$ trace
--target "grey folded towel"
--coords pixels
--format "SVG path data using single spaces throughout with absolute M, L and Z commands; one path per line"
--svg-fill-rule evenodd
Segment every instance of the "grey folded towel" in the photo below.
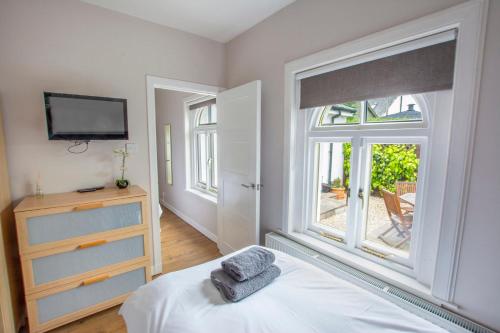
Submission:
M 252 278 L 241 282 L 236 281 L 222 269 L 218 269 L 211 272 L 211 280 L 214 285 L 226 299 L 232 302 L 237 302 L 245 298 L 268 285 L 277 277 L 280 275 L 281 271 L 276 265 L 271 265 L 270 267 Z
M 275 258 L 273 253 L 265 249 L 258 247 L 253 247 L 221 262 L 221 264 L 224 271 L 237 281 L 243 281 L 253 277 L 259 274 L 268 268 L 274 262 Z

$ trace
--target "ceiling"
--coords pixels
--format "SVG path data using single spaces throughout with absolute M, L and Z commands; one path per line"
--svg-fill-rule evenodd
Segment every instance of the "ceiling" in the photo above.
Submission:
M 149 21 L 191 33 L 221 42 L 227 42 L 296 0 L 82 0 L 82 1 Z

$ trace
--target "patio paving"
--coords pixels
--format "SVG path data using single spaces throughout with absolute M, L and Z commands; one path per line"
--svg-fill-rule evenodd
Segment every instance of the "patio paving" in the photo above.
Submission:
M 338 215 L 345 212 L 346 203 L 346 199 L 341 199 L 343 200 L 336 199 L 334 193 L 323 193 L 321 197 L 320 208 L 320 216 L 321 220 L 325 219 L 333 215 Z
M 395 244 L 401 240 L 394 229 L 383 238 L 388 242 L 386 243 L 377 237 L 392 226 L 391 225 L 383 198 L 374 195 L 370 195 L 368 203 L 368 213 L 366 233 L 367 233 L 366 238 L 369 240 L 385 246 L 391 246 L 387 244 Z M 346 213 L 345 199 L 339 200 L 335 198 L 333 193 L 321 193 L 321 206 L 320 208 L 321 216 L 319 224 L 333 228 L 344 232 L 347 230 L 346 219 Z M 398 249 L 408 252 L 409 250 L 409 241 Z

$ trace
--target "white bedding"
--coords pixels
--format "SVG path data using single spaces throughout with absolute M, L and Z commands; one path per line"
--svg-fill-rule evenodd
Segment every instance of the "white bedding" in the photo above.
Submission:
M 258 333 L 262 332 L 279 333 L 311 332 L 324 333 L 337 333 L 358 332 L 366 333 L 415 332 L 447 332 L 433 324 L 412 314 L 381 298 L 298 259 L 277 251 L 270 250 L 276 254 L 276 264 L 282 269 L 282 274 L 270 285 L 237 303 L 225 303 L 209 279 L 210 273 L 213 269 L 220 267 L 221 258 L 195 267 L 164 275 L 140 288 L 129 297 L 120 309 L 120 313 L 125 319 L 129 333 L 244 333 Z

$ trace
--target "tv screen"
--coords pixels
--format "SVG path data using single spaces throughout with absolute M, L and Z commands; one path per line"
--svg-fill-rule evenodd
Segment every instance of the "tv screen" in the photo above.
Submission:
M 80 140 L 84 141 L 93 140 L 128 140 L 127 112 L 127 99 L 100 97 L 44 92 L 45 105 L 47 122 L 49 140 Z

